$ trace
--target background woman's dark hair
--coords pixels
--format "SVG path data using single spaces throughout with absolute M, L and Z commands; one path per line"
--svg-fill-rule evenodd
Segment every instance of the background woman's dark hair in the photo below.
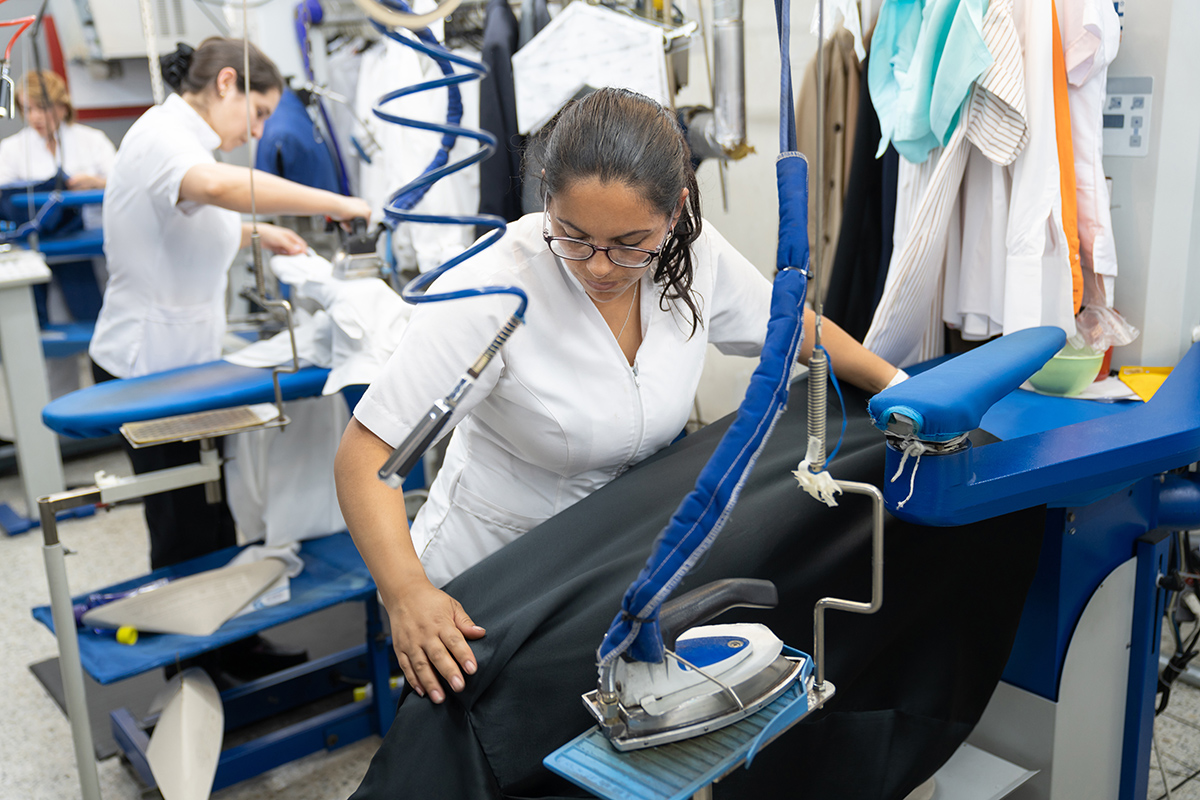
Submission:
M 693 267 L 690 247 L 701 231 L 700 195 L 685 135 L 673 113 L 648 97 L 625 89 L 603 88 L 567 105 L 537 135 L 529 149 L 545 171 L 543 189 L 551 197 L 577 182 L 590 179 L 625 184 L 641 194 L 654 209 L 669 217 L 675 212 L 682 189 L 689 189 L 688 200 L 656 264 L 654 279 L 662 288 L 659 305 L 666 311 L 668 300 L 680 299 L 691 311 L 693 335 L 701 321 L 701 314 L 692 295 Z
M 202 42 L 196 50 L 181 42 L 174 52 L 159 59 L 164 81 L 176 92 L 198 94 L 215 84 L 218 74 L 226 67 L 234 69 L 237 75 L 236 86 L 239 92 L 245 89 L 245 76 L 243 69 L 245 62 L 244 42 L 240 39 L 212 37 Z M 249 49 L 249 74 L 251 91 L 263 93 L 283 89 L 284 81 L 276 65 L 253 44 L 245 44 Z

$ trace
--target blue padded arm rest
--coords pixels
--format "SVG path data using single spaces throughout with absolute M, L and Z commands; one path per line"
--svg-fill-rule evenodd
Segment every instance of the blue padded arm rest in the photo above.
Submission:
M 892 414 L 902 415 L 913 421 L 913 434 L 925 441 L 945 441 L 976 429 L 982 417 L 993 404 L 1016 389 L 1061 349 L 1066 342 L 1066 334 L 1059 327 L 1038 327 L 1014 332 L 949 360 L 876 395 L 869 401 L 869 411 L 876 426 L 885 430 Z
M 116 434 L 124 423 L 257 403 L 275 401 L 271 369 L 240 366 L 224 361 L 215 361 L 125 380 L 113 380 L 63 395 L 43 408 L 43 422 L 52 430 L 71 438 L 95 438 Z M 281 373 L 280 378 L 283 399 L 288 400 L 321 395 L 329 370 L 321 367 L 306 367 L 295 373 Z

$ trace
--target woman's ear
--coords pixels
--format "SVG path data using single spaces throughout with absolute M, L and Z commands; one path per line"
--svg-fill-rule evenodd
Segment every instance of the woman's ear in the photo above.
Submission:
M 231 91 L 237 91 L 237 71 L 232 67 L 227 66 L 221 69 L 218 74 L 216 80 L 216 87 L 220 97 L 224 97 Z
M 681 193 L 679 201 L 673 213 L 669 228 L 673 229 L 678 222 L 686 206 L 686 202 L 689 195 L 689 189 L 685 187 Z

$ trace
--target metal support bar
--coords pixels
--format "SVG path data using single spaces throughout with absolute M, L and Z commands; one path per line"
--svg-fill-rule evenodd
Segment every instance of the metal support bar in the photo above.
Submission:
M 1145 800 L 1148 782 L 1161 635 L 1161 621 L 1165 612 L 1166 591 L 1158 587 L 1158 577 L 1166 574 L 1171 537 L 1167 531 L 1159 529 L 1143 535 L 1136 542 L 1136 578 L 1130 652 L 1130 658 L 1119 788 L 1119 800 Z
M 199 463 L 164 469 L 132 476 L 118 478 L 101 473 L 97 473 L 97 501 L 112 504 L 125 500 L 134 499 L 190 486 L 219 482 L 221 471 L 221 459 L 214 447 L 208 450 L 201 450 Z
M 872 557 L 872 597 L 869 603 L 833 598 L 821 598 L 814 607 L 814 659 L 816 666 L 816 685 L 820 686 L 825 683 L 824 666 L 824 614 L 826 609 L 839 610 L 862 614 L 873 614 L 881 608 L 883 600 L 883 581 L 884 507 L 882 494 L 873 484 L 845 481 L 834 481 L 845 493 L 866 495 L 873 499 Z
M 70 724 L 83 800 L 100 800 L 101 797 L 79 650 L 79 644 L 65 563 L 65 551 L 58 537 L 56 515 L 58 511 L 96 502 L 100 493 L 93 488 L 38 498 L 44 541 L 43 552 L 48 584 L 67 713 Z

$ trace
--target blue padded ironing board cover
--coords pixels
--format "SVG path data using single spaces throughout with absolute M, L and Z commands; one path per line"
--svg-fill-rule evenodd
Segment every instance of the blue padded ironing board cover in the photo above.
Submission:
M 109 381 L 63 395 L 47 405 L 42 414 L 44 424 L 58 433 L 73 438 L 95 438 L 117 434 L 124 423 L 257 403 L 274 401 L 272 369 L 240 366 L 224 361 L 215 361 L 130 379 Z M 281 373 L 280 381 L 284 401 L 320 395 L 329 372 L 328 368 L 306 367 L 295 373 Z
M 1016 331 L 990 343 L 987 347 L 970 351 L 939 365 L 938 369 L 912 376 L 907 380 L 874 396 L 867 407 L 876 427 L 886 429 L 891 413 L 901 414 L 914 421 L 914 434 L 926 441 L 945 441 L 978 428 L 983 416 L 992 405 L 1015 389 L 1049 360 L 1065 344 L 1066 334 L 1059 328 L 1049 326 Z
M 290 582 L 291 599 L 287 602 L 228 620 L 216 633 L 206 637 L 165 634 L 142 634 L 135 646 L 120 645 L 113 636 L 81 629 L 79 638 L 81 662 L 88 674 L 101 684 L 109 684 L 210 650 L 339 603 L 363 598 L 375 592 L 375 585 L 348 533 L 344 532 L 303 542 L 299 551 L 304 563 L 304 571 Z M 241 548 L 223 549 L 98 591 L 114 592 L 137 587 L 162 577 L 178 577 L 224 566 Z M 49 605 L 33 608 L 32 616 L 53 631 L 51 611 Z M 89 592 L 73 598 L 73 603 L 85 600 Z

